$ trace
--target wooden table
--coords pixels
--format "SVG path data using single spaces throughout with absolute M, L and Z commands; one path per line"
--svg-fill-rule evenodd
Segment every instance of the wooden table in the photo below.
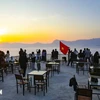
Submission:
M 47 72 L 48 71 L 44 71 L 38 70 L 40 71 L 35 70 L 27 74 L 27 77 L 29 81 L 29 76 L 33 76 L 33 80 L 34 79 L 34 75 L 42 75 L 42 76 L 46 74 Z M 31 82 L 32 87 L 31 85 L 29 88 L 34 88 L 34 87 Z M 35 80 L 32 81 L 35 83 Z

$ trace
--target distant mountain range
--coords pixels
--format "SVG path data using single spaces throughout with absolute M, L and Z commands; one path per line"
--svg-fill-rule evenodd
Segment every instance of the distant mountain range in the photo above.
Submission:
M 61 41 L 66 45 L 70 47 L 100 47 L 100 38 L 95 38 L 91 39 L 87 39 L 72 41 L 59 40 L 55 40 L 51 43 L 36 43 L 32 44 L 18 43 L 0 43 L 0 48 L 20 48 L 33 47 L 59 47 L 59 41 Z

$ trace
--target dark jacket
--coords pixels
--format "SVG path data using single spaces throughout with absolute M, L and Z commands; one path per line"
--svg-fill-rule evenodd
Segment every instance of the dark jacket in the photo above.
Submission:
M 20 54 L 19 59 L 20 67 L 23 69 L 28 66 L 27 65 L 28 60 L 25 53 L 23 52 L 24 53 Z
M 76 91 L 77 85 L 78 85 L 75 77 L 72 77 L 69 82 L 69 86 L 72 87 L 73 86 L 74 91 Z

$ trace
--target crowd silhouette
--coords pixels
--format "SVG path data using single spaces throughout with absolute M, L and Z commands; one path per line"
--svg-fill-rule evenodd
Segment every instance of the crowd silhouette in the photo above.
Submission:
M 14 57 L 10 55 L 10 51 L 8 49 L 6 53 L 5 53 L 2 51 L 0 51 L 0 69 L 1 67 L 5 69 L 6 69 L 7 65 L 8 67 L 9 62 L 11 62 L 18 61 L 20 65 L 20 68 L 24 71 L 23 76 L 27 75 L 26 74 L 26 71 L 28 63 L 30 60 L 30 65 L 32 70 L 36 70 L 37 69 L 35 65 L 36 62 L 39 70 L 40 70 L 41 66 L 40 67 L 40 62 L 42 61 L 46 62 L 47 60 L 47 51 L 48 50 L 44 49 L 42 51 L 39 49 L 36 50 L 36 55 L 35 52 L 32 51 L 31 53 L 27 54 L 26 48 L 24 51 L 22 48 L 20 48 L 19 53 L 19 59 L 14 59 Z M 83 50 L 81 49 L 78 51 L 75 47 L 74 50 L 69 49 L 68 53 L 67 54 L 68 59 L 67 60 L 67 66 L 72 66 L 74 61 L 80 60 L 83 61 L 87 61 L 91 63 L 91 65 L 93 64 L 98 65 L 99 63 L 99 61 L 100 55 L 98 51 L 94 51 L 96 52 L 93 54 L 92 54 L 90 49 L 88 48 L 83 48 Z M 57 49 L 53 49 L 51 52 L 51 60 L 59 59 L 59 53 Z M 66 58 L 66 55 L 63 56 Z

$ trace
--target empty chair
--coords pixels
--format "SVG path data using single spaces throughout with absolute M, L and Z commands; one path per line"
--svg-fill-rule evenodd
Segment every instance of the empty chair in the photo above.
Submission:
M 16 60 L 15 61 L 13 64 L 14 68 L 13 66 L 14 71 L 18 71 L 20 68 L 19 62 Z
M 46 64 L 46 71 L 49 71 L 51 75 L 51 78 L 54 73 L 53 69 L 52 64 Z
M 12 65 L 11 61 L 8 62 L 10 63 L 6 62 L 6 71 L 7 75 L 9 71 L 10 72 L 13 74 L 13 63 Z
M 80 74 L 79 73 L 79 71 L 83 71 L 83 75 L 84 73 L 84 62 L 77 62 L 76 65 L 76 73 Z
M 75 95 L 75 100 L 92 100 L 92 90 L 91 89 L 83 88 L 77 88 Z
M 92 67 L 94 68 L 90 68 L 89 72 L 90 74 L 91 75 L 100 76 L 100 67 Z
M 20 85 L 21 86 L 22 84 L 23 88 L 23 94 L 24 96 L 25 87 L 26 85 L 29 90 L 29 87 L 30 83 L 28 81 L 24 80 L 22 76 L 17 74 L 15 74 L 16 82 L 17 92 L 18 94 L 18 86 Z
M 46 86 L 49 86 L 49 75 L 50 71 L 49 70 L 45 73 L 47 74 L 44 76 L 45 83 L 46 81 Z
M 66 57 L 62 57 L 62 63 L 66 63 L 67 62 Z
M 34 75 L 34 84 L 36 88 L 34 89 L 38 89 L 36 90 L 35 91 L 35 95 L 37 90 L 38 90 L 39 93 L 40 88 L 43 92 L 44 97 L 45 95 L 45 89 L 47 93 L 47 89 L 46 82 L 44 80 L 44 76 L 40 75 Z
M 60 70 L 60 60 L 55 60 L 56 63 L 59 63 L 59 64 L 55 65 L 58 67 L 56 69 L 58 70 L 56 70 L 59 75 Z

